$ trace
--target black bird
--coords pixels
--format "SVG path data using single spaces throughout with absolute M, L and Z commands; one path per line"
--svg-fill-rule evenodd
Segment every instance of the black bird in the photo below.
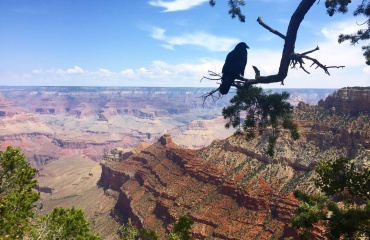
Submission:
M 242 42 L 241 42 L 236 45 L 236 46 L 227 56 L 224 65 L 222 69 L 222 81 L 219 90 L 220 93 L 224 95 L 228 93 L 230 88 L 234 81 L 234 80 L 240 76 L 244 76 L 245 67 L 247 63 L 247 49 L 250 49 L 249 48 L 246 43 Z

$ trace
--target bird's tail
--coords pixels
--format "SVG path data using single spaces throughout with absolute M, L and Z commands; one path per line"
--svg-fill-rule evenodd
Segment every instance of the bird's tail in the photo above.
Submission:
M 223 95 L 227 94 L 229 91 L 233 82 L 234 82 L 234 79 L 232 77 L 225 75 L 227 76 L 222 76 L 222 80 L 221 84 L 219 88 L 219 92 Z

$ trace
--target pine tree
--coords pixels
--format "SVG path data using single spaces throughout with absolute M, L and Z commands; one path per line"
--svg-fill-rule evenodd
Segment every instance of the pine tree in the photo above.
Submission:
M 300 135 L 299 134 L 297 125 L 293 121 L 293 108 L 288 101 L 289 95 L 287 92 L 277 93 L 265 92 L 262 88 L 251 86 L 247 89 L 238 89 L 236 94 L 230 101 L 231 105 L 223 109 L 222 112 L 224 118 L 230 121 L 225 125 L 227 129 L 231 126 L 238 129 L 237 133 L 246 132 L 247 139 L 254 138 L 257 134 L 261 134 L 268 128 L 272 129 L 268 141 L 267 155 L 274 156 L 275 145 L 278 137 L 279 129 L 282 128 L 290 130 L 291 136 L 294 140 L 298 139 Z M 241 115 L 245 113 L 245 118 Z M 242 122 L 241 122 L 242 118 L 246 119 Z
M 299 207 L 296 215 L 291 222 L 292 226 L 301 230 L 301 239 L 310 239 L 311 231 L 315 224 L 322 224 L 326 229 L 328 238 L 333 239 L 358 239 L 366 237 L 370 238 L 370 169 L 358 166 L 353 162 L 346 158 L 340 158 L 335 161 L 322 161 L 317 164 L 316 171 L 319 177 L 315 180 L 315 184 L 323 193 L 307 194 L 300 191 L 295 191 L 295 197 L 303 202 Z
M 34 204 L 40 197 L 39 193 L 32 189 L 38 184 L 34 178 L 36 173 L 35 169 L 31 167 L 29 163 L 25 160 L 25 156 L 21 153 L 20 149 L 9 146 L 5 151 L 0 151 L 0 238 L 18 239 L 23 237 L 26 231 L 30 230 L 30 221 L 34 215 Z

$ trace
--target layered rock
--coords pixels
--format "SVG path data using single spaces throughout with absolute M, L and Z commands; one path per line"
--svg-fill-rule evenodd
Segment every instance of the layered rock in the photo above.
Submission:
M 100 160 L 105 152 L 114 147 L 120 147 L 127 148 L 135 146 L 143 142 L 154 143 L 165 133 L 170 133 L 179 144 L 185 147 L 197 149 L 207 146 L 215 139 L 221 139 L 231 135 L 234 130 L 226 130 L 222 119 L 218 118 L 221 114 L 222 107 L 228 105 L 231 94 L 223 97 L 216 102 L 210 100 L 203 103 L 201 96 L 211 90 L 206 88 L 156 88 L 134 87 L 11 87 L 1 86 L 0 91 L 0 148 L 2 149 L 9 145 L 21 147 L 27 158 L 35 167 L 68 154 L 83 154 L 95 160 Z M 312 101 L 323 95 L 329 90 L 297 90 L 291 90 L 292 96 L 291 101 L 303 100 Z
M 370 87 L 360 87 L 356 88 L 345 88 L 337 90 L 333 94 L 329 95 L 326 99 L 319 102 L 318 106 L 332 111 L 338 114 L 356 114 L 360 112 L 370 112 Z
M 209 147 L 199 150 L 183 149 L 174 143 L 169 135 L 164 135 L 159 141 L 146 149 L 119 162 L 111 161 L 102 164 L 102 180 L 105 185 L 120 193 L 117 203 L 117 207 L 126 217 L 130 217 L 139 225 L 154 229 L 162 235 L 169 231 L 179 217 L 188 214 L 196 221 L 191 233 L 198 239 L 204 239 L 208 237 L 215 239 L 276 239 L 293 233 L 288 224 L 298 204 L 292 194 L 293 190 L 299 188 L 313 191 L 313 187 L 309 180 L 313 176 L 312 172 L 295 168 L 295 162 L 290 162 L 284 159 L 271 159 L 262 153 L 256 153 L 249 148 L 258 142 L 247 142 L 243 139 L 234 137 L 212 143 Z
M 201 90 L 184 88 L 146 88 L 124 87 L 117 88 L 75 87 L 0 87 L 0 146 L 2 150 L 9 145 L 20 147 L 33 166 L 38 167 L 48 162 L 70 154 L 82 154 L 94 160 L 99 161 L 105 152 L 112 148 L 117 147 L 129 148 L 144 142 L 152 143 L 158 140 L 160 136 L 167 132 L 173 135 L 179 135 L 188 129 L 188 125 L 194 120 L 212 119 L 219 115 L 222 107 L 227 103 L 227 98 L 216 104 L 212 102 L 206 103 L 202 109 L 202 101 L 199 97 L 208 89 Z M 205 139 L 198 139 L 199 148 L 209 143 L 216 136 L 210 135 Z M 218 128 L 223 130 L 223 124 L 219 123 Z M 184 146 L 188 143 L 184 136 Z M 215 127 L 217 132 L 217 121 Z
M 175 222 L 180 216 L 189 215 L 194 219 L 195 223 L 192 229 L 192 235 L 197 239 L 279 239 L 288 236 L 296 237 L 297 233 L 288 226 L 298 204 L 292 193 L 297 188 L 309 193 L 317 191 L 313 184 L 314 170 L 316 163 L 322 159 L 335 159 L 339 157 L 351 157 L 365 165 L 370 163 L 370 117 L 359 108 L 355 114 L 339 114 L 321 106 L 313 106 L 300 102 L 295 112 L 296 121 L 300 128 L 301 138 L 293 143 L 288 132 L 281 130 L 276 145 L 276 153 L 274 159 L 266 155 L 268 131 L 258 138 L 248 141 L 243 137 L 233 136 L 223 140 L 214 141 L 207 147 L 197 150 L 184 149 L 176 144 L 169 135 L 165 135 L 156 143 L 144 150 L 121 159 L 102 163 L 102 181 L 109 188 L 120 193 L 116 207 L 127 217 L 132 218 L 138 225 L 156 230 L 163 236 L 168 233 Z M 194 130 L 208 128 L 206 123 L 193 122 L 190 129 Z M 315 228 L 314 237 L 318 239 L 324 238 L 320 228 Z

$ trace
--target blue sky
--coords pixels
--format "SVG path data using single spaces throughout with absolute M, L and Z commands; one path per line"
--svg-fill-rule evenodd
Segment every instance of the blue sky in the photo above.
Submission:
M 251 79 L 254 74 L 252 65 L 257 66 L 263 75 L 276 74 L 279 65 L 283 41 L 260 26 L 255 20 L 261 15 L 265 23 L 285 34 L 289 20 L 299 1 L 295 0 L 246 0 L 246 5 L 242 10 L 246 17 L 246 23 L 241 23 L 236 19 L 232 20 L 228 14 L 228 6 L 226 0 L 218 0 L 216 6 L 211 8 L 206 0 L 45 0 L 0 0 L 0 85 L 29 86 L 155 86 L 182 87 L 217 87 L 217 83 L 213 81 L 200 80 L 210 70 L 220 73 L 226 55 L 239 41 L 244 41 L 250 46 L 248 62 L 245 75 Z M 303 52 L 319 46 L 320 50 L 311 55 L 326 65 L 345 65 L 345 69 L 330 69 L 331 76 L 326 75 L 322 69 L 308 69 L 312 74 L 307 74 L 300 70 L 290 70 L 284 88 L 336 88 L 348 86 L 370 86 L 370 67 L 366 66 L 360 47 L 337 43 L 337 35 L 342 32 L 354 32 L 361 20 L 349 14 L 330 17 L 326 14 L 323 0 L 312 7 L 302 23 L 296 44 L 296 52 Z M 267 87 L 283 87 L 278 84 L 271 84 Z M 353 0 L 353 5 L 358 4 L 360 0 Z

